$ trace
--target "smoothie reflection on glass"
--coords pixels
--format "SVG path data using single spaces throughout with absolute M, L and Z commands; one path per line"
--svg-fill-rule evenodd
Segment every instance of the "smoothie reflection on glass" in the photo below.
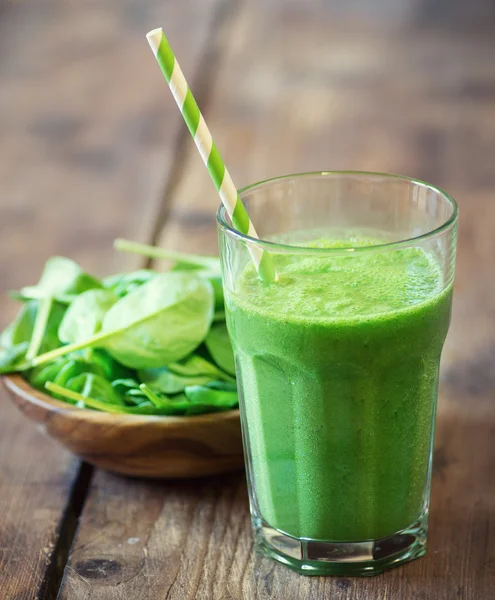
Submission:
M 257 550 L 306 574 L 374 574 L 422 555 L 425 550 L 440 355 L 450 321 L 457 224 L 457 205 L 446 193 L 426 183 L 392 175 L 350 172 L 297 174 L 256 184 L 242 191 L 241 197 L 262 240 L 252 240 L 234 229 L 223 207 L 217 213 L 228 325 L 236 359 L 252 521 Z M 255 243 L 272 256 L 278 276 L 276 283 L 261 280 L 252 263 L 247 246 Z

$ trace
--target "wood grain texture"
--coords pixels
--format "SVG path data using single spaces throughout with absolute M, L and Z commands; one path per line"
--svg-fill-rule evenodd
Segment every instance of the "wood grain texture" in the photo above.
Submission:
M 166 18 L 181 54 L 184 70 L 194 77 L 209 21 L 211 4 L 204 2 L 191 19 L 191 2 L 174 3 L 145 0 L 69 2 L 28 0 L 0 4 L 0 327 L 12 318 L 17 305 L 7 299 L 5 292 L 36 281 L 46 258 L 54 253 L 72 256 L 90 271 L 101 274 L 136 263 L 112 251 L 112 239 L 120 235 L 147 240 L 158 209 L 162 210 L 161 195 L 164 172 L 171 166 L 181 120 L 174 107 L 163 107 L 163 81 L 144 37 L 147 30 Z M 57 595 L 64 560 L 67 529 L 73 528 L 74 510 L 83 497 L 88 483 L 87 470 L 78 478 L 79 462 L 30 424 L 11 404 L 2 389 L 0 396 L 0 600 L 51 600 Z
M 3 600 L 40 598 L 50 586 L 49 579 L 55 574 L 51 566 L 55 549 L 59 536 L 65 508 L 77 475 L 78 465 L 68 452 L 62 451 L 26 422 L 2 392 L 0 396 L 1 407 L 0 430 L 0 596 Z
M 373 579 L 305 578 L 253 554 L 245 482 L 239 475 L 184 482 L 148 482 L 120 479 L 99 471 L 92 484 L 66 570 L 60 600 L 188 599 L 215 600 L 318 600 L 325 597 L 334 600 L 491 600 L 495 595 L 495 497 L 493 440 L 495 431 L 495 409 L 493 404 L 495 345 L 493 258 L 495 250 L 492 203 L 495 95 L 495 77 L 491 58 L 495 50 L 495 26 L 488 0 L 474 2 L 471 9 L 456 0 L 453 12 L 428 0 L 394 2 L 380 0 L 376 14 L 363 10 L 363 2 L 309 2 L 251 0 L 229 15 L 228 27 L 213 28 L 207 46 L 217 58 L 217 75 L 202 90 L 204 113 L 237 185 L 297 170 L 350 168 L 400 172 L 445 186 L 459 201 L 461 212 L 458 270 L 452 327 L 444 355 L 435 457 L 428 556 Z M 182 136 L 173 169 L 169 171 L 164 191 L 174 204 L 160 213 L 160 222 L 169 217 L 160 237 L 162 245 L 201 252 L 216 252 L 216 238 L 213 215 L 218 199 L 191 141 Z M 165 89 L 162 110 L 177 110 Z M 190 3 L 200 11 L 205 2 Z M 385 14 L 393 26 L 380 21 Z
M 217 550 L 226 545 L 230 550 L 239 538 L 240 529 L 245 530 L 235 554 L 241 553 L 240 567 L 249 556 L 250 540 L 246 526 L 247 509 L 243 477 L 236 475 L 172 483 L 157 482 L 130 481 L 98 473 L 93 483 L 92 490 L 71 555 L 60 600 L 70 598 L 101 599 L 158 598 L 193 598 L 206 568 L 212 577 L 223 572 L 228 562 Z M 221 583 L 221 594 L 213 597 L 218 598 L 226 597 Z
M 400 31 L 375 28 L 345 17 L 335 24 L 333 11 L 304 10 L 271 1 L 268 14 L 256 3 L 247 3 L 231 22 L 218 77 L 212 88 L 205 116 L 237 182 L 242 183 L 296 170 L 350 168 L 402 172 L 447 187 L 459 200 L 461 207 L 458 289 L 451 334 L 445 354 L 438 425 L 428 554 L 425 558 L 373 579 L 301 578 L 283 567 L 252 555 L 245 486 L 240 479 L 215 480 L 215 493 L 210 495 L 173 486 L 162 492 L 163 507 L 144 550 L 142 568 L 128 584 L 115 586 L 103 576 L 83 585 L 76 574 L 67 576 L 64 599 L 78 598 L 84 589 L 90 598 L 156 597 L 179 599 L 302 599 L 369 600 L 388 599 L 489 600 L 495 593 L 495 550 L 491 533 L 495 517 L 494 458 L 490 451 L 495 421 L 495 411 L 490 401 L 495 385 L 490 369 L 494 353 L 493 294 L 485 294 L 489 269 L 495 249 L 488 192 L 492 175 L 487 155 L 490 143 L 495 107 L 495 96 L 488 92 L 494 84 L 490 55 L 495 50 L 493 36 L 472 35 L 405 24 Z M 214 253 L 216 244 L 213 213 L 218 201 L 192 144 L 174 190 L 170 219 L 161 236 L 163 245 Z M 99 518 L 102 512 L 92 505 L 85 510 L 74 552 L 86 548 L 87 523 Z M 93 544 L 91 555 L 96 560 L 107 546 Z M 128 486 L 122 482 L 122 494 L 127 494 Z M 194 516 L 183 520 L 184 511 Z M 166 549 L 156 546 L 161 538 Z M 164 514 L 176 515 L 168 522 Z M 117 521 L 124 523 L 123 511 Z M 181 510 L 176 509 L 179 494 Z
M 55 399 L 33 388 L 19 375 L 3 377 L 3 382 L 13 401 L 24 415 L 38 424 L 39 429 L 85 461 L 97 467 L 120 474 L 152 478 L 183 478 L 212 475 L 243 469 L 243 455 L 239 410 L 186 417 L 121 415 L 83 409 Z
M 241 476 L 215 478 L 205 482 L 165 483 L 130 482 L 98 474 L 82 519 L 78 536 L 72 552 L 61 599 L 81 598 L 107 600 L 132 598 L 207 599 L 253 599 L 314 600 L 324 598 L 343 600 L 364 600 L 405 598 L 415 600 L 489 599 L 493 597 L 495 545 L 490 530 L 495 508 L 494 457 L 489 451 L 495 431 L 495 420 L 492 405 L 482 401 L 474 407 L 466 405 L 464 397 L 457 399 L 452 391 L 451 404 L 442 409 L 439 419 L 428 554 L 425 558 L 375 578 L 304 578 L 281 566 L 253 555 L 245 483 Z
M 36 281 L 46 256 L 57 253 L 72 256 L 90 271 L 102 274 L 122 266 L 121 256 L 111 251 L 110 244 L 115 237 L 139 237 L 145 241 L 155 218 L 156 202 L 165 176 L 174 161 L 177 138 L 181 135 L 181 120 L 175 106 L 165 103 L 167 88 L 144 36 L 148 29 L 166 20 L 170 30 L 170 36 L 182 58 L 184 72 L 194 81 L 213 11 L 214 2 L 159 2 L 155 0 L 110 0 L 102 4 L 93 0 L 84 3 L 28 0 L 8 3 L 1 22 L 0 61 L 2 90 L 0 96 L 0 165 L 3 263 L 0 272 L 0 292 Z M 2 294 L 2 322 L 8 321 L 13 309 Z M 101 248 L 108 249 L 105 260 L 100 260 Z

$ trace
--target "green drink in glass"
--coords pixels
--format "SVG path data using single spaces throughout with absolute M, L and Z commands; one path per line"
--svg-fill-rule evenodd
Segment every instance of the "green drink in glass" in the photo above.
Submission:
M 454 269 L 457 214 L 455 202 L 445 193 L 421 182 L 389 175 L 358 173 L 315 173 L 277 179 L 246 188 L 240 195 L 263 240 L 252 240 L 235 231 L 221 208 L 218 217 L 228 324 L 236 358 L 241 400 L 241 413 L 253 526 L 257 549 L 305 574 L 375 574 L 425 553 L 431 465 L 440 355 L 449 325 Z M 249 259 L 248 245 L 257 244 L 272 255 L 278 275 L 276 283 L 261 281 Z

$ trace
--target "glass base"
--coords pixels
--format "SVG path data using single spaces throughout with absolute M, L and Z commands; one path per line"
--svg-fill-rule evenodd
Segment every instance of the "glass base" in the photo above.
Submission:
M 330 542 L 316 540 L 295 538 L 271 527 L 260 519 L 253 517 L 253 526 L 256 552 L 284 564 L 303 575 L 369 576 L 377 575 L 384 571 L 425 555 L 427 534 L 427 516 L 425 515 L 409 527 L 385 538 L 377 540 L 358 542 Z

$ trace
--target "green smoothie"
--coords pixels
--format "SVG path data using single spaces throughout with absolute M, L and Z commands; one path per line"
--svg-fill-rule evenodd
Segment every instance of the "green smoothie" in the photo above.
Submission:
M 440 354 L 450 321 L 451 287 L 445 288 L 438 261 L 418 247 L 381 252 L 356 251 L 344 256 L 292 256 L 278 266 L 279 280 L 275 285 L 261 281 L 249 264 L 236 285 L 236 293 L 227 293 L 228 323 L 237 361 L 243 396 L 250 477 L 255 491 L 255 509 L 268 525 L 294 537 L 333 541 L 360 541 L 378 539 L 407 528 L 419 517 L 425 507 Z M 364 238 L 318 239 L 306 247 L 339 248 L 377 244 L 381 240 Z

